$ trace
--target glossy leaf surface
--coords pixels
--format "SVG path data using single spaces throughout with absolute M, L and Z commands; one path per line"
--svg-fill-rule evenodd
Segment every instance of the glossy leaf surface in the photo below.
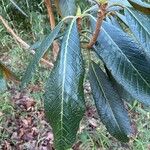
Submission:
M 40 60 L 44 55 L 45 53 L 51 45 L 55 38 L 58 34 L 63 24 L 63 22 L 60 22 L 50 34 L 42 41 L 35 54 L 32 60 L 28 66 L 24 75 L 22 79 L 22 81 L 21 86 L 23 87 L 27 84 L 28 84 L 33 75 Z
M 130 9 L 126 9 L 125 11 L 126 19 L 128 23 L 128 25 L 138 42 L 140 43 L 143 48 L 148 54 L 150 57 L 150 43 L 149 45 L 150 39 L 150 15 L 145 15 L 137 11 Z
M 137 43 L 130 38 L 120 30 L 115 28 L 107 23 L 104 23 L 99 38 L 98 36 L 98 41 L 96 47 L 95 45 L 95 50 L 96 52 L 104 62 L 117 82 L 122 85 L 125 90 L 129 92 L 132 96 L 141 102 L 147 104 L 145 105 L 150 105 L 150 94 L 149 73 L 150 71 L 148 66 L 150 65 L 149 60 Z M 95 22 L 92 18 L 92 24 L 94 30 Z
M 106 127 L 109 132 L 116 138 L 121 141 L 126 142 L 128 142 L 128 135 L 132 134 L 131 133 L 130 121 L 129 120 L 126 109 L 125 108 L 123 102 L 119 96 L 117 92 L 113 87 L 105 73 L 104 73 L 96 63 L 92 62 L 90 66 L 89 73 L 90 84 L 91 84 L 93 98 L 94 98 L 98 113 L 103 123 Z
M 47 118 L 53 130 L 55 141 L 55 146 L 57 150 L 65 150 L 68 148 L 70 148 L 75 141 L 76 137 L 76 135 L 79 125 L 81 119 L 82 119 L 85 109 L 84 99 L 83 86 L 84 72 L 82 54 L 81 56 L 80 43 L 79 36 L 76 23 L 76 19 L 73 19 L 69 26 L 67 31 L 63 38 L 61 46 L 61 49 L 57 60 L 48 80 L 45 90 L 45 110 Z

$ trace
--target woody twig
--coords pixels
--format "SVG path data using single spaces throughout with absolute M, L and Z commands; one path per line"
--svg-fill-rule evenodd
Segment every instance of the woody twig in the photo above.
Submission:
M 52 31 L 55 27 L 55 20 L 52 8 L 51 0 L 45 0 L 45 4 L 47 9 L 49 20 L 51 29 Z M 56 60 L 59 49 L 59 45 L 57 41 L 55 40 L 53 43 L 53 58 L 54 56 L 53 60 L 55 61 Z
M 99 6 L 98 15 L 97 13 L 97 18 L 96 27 L 91 39 L 87 46 L 87 48 L 90 48 L 88 49 L 92 48 L 94 44 L 95 44 L 97 39 L 100 32 L 100 30 L 103 20 L 105 17 L 106 13 L 107 3 L 103 4 L 99 5 L 101 4 L 97 5 Z

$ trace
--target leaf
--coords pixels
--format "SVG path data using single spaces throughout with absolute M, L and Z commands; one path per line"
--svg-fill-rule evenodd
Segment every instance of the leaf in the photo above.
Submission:
M 27 84 L 28 84 L 33 75 L 40 60 L 44 55 L 45 53 L 51 45 L 55 38 L 59 32 L 63 24 L 63 22 L 60 22 L 50 34 L 42 41 L 35 54 L 32 60 L 28 66 L 24 75 L 22 79 L 21 87 L 23 87 Z
M 105 125 L 107 129 L 114 137 L 123 142 L 128 142 L 129 140 L 128 136 L 131 134 L 131 129 L 130 122 L 128 117 L 127 112 L 124 106 L 123 102 L 119 96 L 117 92 L 113 87 L 113 86 L 109 81 L 108 77 L 106 75 L 100 68 L 96 63 L 92 62 L 91 63 L 89 71 L 89 77 L 92 90 L 92 94 L 97 108 L 98 113 L 104 125 Z
M 116 13 L 117 17 L 127 26 L 128 26 L 128 24 L 125 16 L 117 12 Z
M 36 42 L 30 46 L 30 50 L 37 49 L 39 48 L 42 42 L 41 40 L 40 40 Z
M 109 35 L 122 51 L 137 70 L 150 86 L 150 75 L 149 77 L 150 71 L 150 60 L 147 56 L 143 51 L 143 50 L 136 41 L 133 40 L 129 35 L 113 26 L 107 23 L 104 23 L 103 26 L 105 30 L 106 30 Z
M 129 28 L 130 28 L 138 42 L 140 43 L 143 48 L 149 55 L 150 57 L 150 43 L 149 45 L 150 37 L 150 27 L 149 29 L 150 21 L 150 16 L 145 15 L 137 11 L 130 9 L 126 9 L 125 12 L 125 16 L 126 16 Z
M 3 72 L 0 67 L 0 92 L 6 90 L 7 86 L 6 88 L 6 83 Z
M 1 62 L 0 63 L 0 69 L 3 75 L 6 80 L 10 80 L 14 82 L 18 83 L 19 81 L 18 77 L 7 67 Z
M 150 4 L 143 2 L 140 0 L 128 0 L 131 5 L 138 10 L 146 14 L 150 15 Z
M 107 12 L 118 11 L 122 10 L 123 8 L 119 6 L 112 6 L 110 5 L 116 4 L 114 0 L 114 2 L 112 1 L 113 2 L 109 1 L 108 2 L 108 7 Z M 92 6 L 83 13 L 89 13 L 90 11 L 90 14 L 95 14 L 93 15 L 94 17 L 97 13 L 99 9 L 98 5 L 97 4 Z M 127 3 L 130 5 L 128 2 Z M 119 4 L 120 4 L 120 3 L 119 2 Z M 111 7 L 110 8 L 110 6 L 111 6 Z
M 124 100 L 125 100 L 130 103 L 135 101 L 135 100 L 131 95 L 131 94 L 126 91 L 115 79 L 112 75 L 110 71 L 108 70 L 106 66 L 105 65 L 105 69 L 108 76 L 109 80 L 113 86 L 113 87 L 117 92 L 123 101 Z
M 55 4 L 57 9 L 58 9 L 58 11 L 62 17 L 70 16 L 74 16 L 76 13 L 76 7 L 75 0 L 55 0 Z
M 131 6 L 129 2 L 127 1 L 129 0 L 109 0 L 108 3 L 109 5 L 118 4 L 124 6 L 130 7 Z
M 28 17 L 28 15 L 18 6 L 14 0 L 10 0 L 10 1 L 16 8 L 17 9 L 25 16 Z
M 130 38 L 125 33 L 118 29 L 117 29 L 105 22 L 102 29 L 100 35 L 97 40 L 97 45 L 94 47 L 95 51 L 98 55 L 104 62 L 117 82 L 128 92 L 135 98 L 139 101 L 147 105 L 150 105 L 150 82 L 149 84 L 150 79 L 148 78 L 150 78 L 149 74 L 150 70 L 148 66 L 150 65 L 149 58 L 144 54 L 142 50 L 135 41 Z M 93 31 L 95 27 L 95 20 L 91 20 Z
M 80 42 L 75 17 L 75 19 L 73 19 L 62 41 L 61 49 L 59 53 L 58 58 L 55 65 L 51 73 L 45 89 L 45 103 L 44 101 L 46 115 L 49 122 L 52 127 L 54 135 L 56 149 L 59 150 L 66 150 L 66 149 L 71 147 L 74 142 L 76 138 L 76 134 L 79 126 L 79 123 L 83 116 L 85 109 L 84 97 L 83 88 L 84 70 L 83 65 L 83 61 L 80 48 Z
M 30 44 L 30 48 L 28 49 L 32 50 L 34 49 L 34 50 L 39 48 L 43 40 L 39 40 L 37 41 L 31 45 Z M 56 37 L 55 36 L 55 40 L 63 36 L 65 32 L 63 33 L 58 33 Z
M 111 17 L 106 17 L 106 21 L 111 24 L 115 26 L 120 29 L 122 29 L 122 28 L 119 23 L 117 19 L 113 16 L 109 16 Z

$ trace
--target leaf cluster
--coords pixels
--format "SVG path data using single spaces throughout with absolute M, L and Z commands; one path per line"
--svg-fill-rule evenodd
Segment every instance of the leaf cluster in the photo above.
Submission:
M 27 85 L 31 79 L 41 58 L 42 58 L 56 38 L 60 43 L 60 50 L 57 59 L 51 72 L 45 87 L 44 102 L 46 115 L 49 122 L 52 127 L 54 135 L 56 149 L 61 150 L 65 150 L 71 147 L 75 141 L 80 121 L 84 115 L 85 109 L 84 91 L 83 86 L 85 71 L 86 69 L 82 52 L 83 48 L 88 54 L 88 60 L 89 64 L 88 73 L 89 79 L 96 108 L 101 120 L 111 135 L 123 142 L 128 142 L 132 135 L 131 123 L 125 106 L 125 100 L 131 101 L 136 100 L 146 105 L 150 105 L 150 43 L 150 31 L 149 27 L 150 23 L 150 4 L 137 0 L 125 0 L 127 1 L 113 0 L 109 1 L 106 10 L 101 9 L 102 4 L 97 5 L 98 1 L 89 8 L 87 10 L 81 9 L 81 13 L 76 16 L 77 4 L 80 8 L 80 1 L 79 3 L 74 0 L 55 0 L 55 5 L 58 12 L 62 19 L 50 34 L 44 38 L 41 42 L 36 45 L 36 53 L 29 65 L 23 77 L 21 86 L 23 87 Z M 101 21 L 96 15 L 102 13 L 103 10 L 105 15 Z M 104 67 L 96 63 L 98 58 L 101 61 Z M 97 58 L 90 56 L 94 53 L 96 54 Z M 92 41 L 93 43 L 89 48 L 88 44 Z

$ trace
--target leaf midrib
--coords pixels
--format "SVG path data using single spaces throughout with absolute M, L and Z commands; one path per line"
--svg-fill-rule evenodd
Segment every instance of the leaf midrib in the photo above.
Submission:
M 66 66 L 67 62 L 67 55 L 69 42 L 69 38 L 71 33 L 72 27 L 74 23 L 75 19 L 76 20 L 75 17 L 72 21 L 68 31 L 68 35 L 67 36 L 65 48 L 64 59 L 63 75 L 62 86 L 62 90 L 61 105 L 61 114 L 60 112 L 61 116 L 61 121 L 60 119 L 61 123 L 60 121 L 61 125 L 60 127 L 61 135 L 62 137 L 63 135 L 63 131 L 62 133 L 63 129 L 63 115 L 64 107 L 63 109 L 64 105 L 64 92 L 65 84 L 66 74 L 66 70 L 67 64 Z

